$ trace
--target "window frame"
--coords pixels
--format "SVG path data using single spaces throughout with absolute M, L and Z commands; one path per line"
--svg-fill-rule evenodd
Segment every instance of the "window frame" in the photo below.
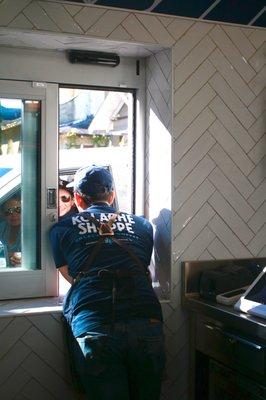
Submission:
M 58 133 L 58 120 L 59 86 L 82 85 L 83 87 L 96 86 L 121 91 L 135 91 L 134 109 L 135 113 L 135 130 L 136 134 L 135 141 L 135 214 L 144 215 L 145 146 L 145 61 L 128 58 L 121 58 L 119 66 L 115 68 L 84 65 L 72 65 L 58 52 L 54 52 L 52 57 L 43 58 L 51 52 L 22 49 L 16 49 L 16 54 L 11 50 L 4 48 L 3 53 L 6 63 L 0 67 L 0 97 L 41 101 L 41 188 L 40 198 L 41 215 L 39 223 L 40 229 L 40 247 L 41 259 L 40 270 L 19 270 L 1 271 L 0 288 L 0 300 L 23 299 L 59 295 L 58 280 L 58 274 L 55 267 L 50 246 L 48 232 L 50 228 L 57 220 L 57 207 L 52 209 L 47 208 L 47 188 L 58 189 Z M 15 71 L 6 68 L 5 65 L 11 64 L 20 58 L 20 69 Z M 141 68 L 137 75 L 136 62 L 140 61 Z

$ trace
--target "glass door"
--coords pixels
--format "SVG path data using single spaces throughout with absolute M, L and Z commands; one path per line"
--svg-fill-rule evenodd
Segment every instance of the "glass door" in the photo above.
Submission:
M 57 118 L 50 118 L 52 114 L 51 107 L 47 107 L 47 97 L 51 97 L 52 90 L 57 101 L 57 85 L 46 86 L 40 89 L 30 82 L 0 81 L 0 299 L 10 299 L 28 297 L 36 297 L 57 294 L 57 275 L 49 259 L 49 251 L 46 237 L 47 231 L 54 220 L 50 215 L 52 211 L 56 212 L 56 204 L 54 205 L 55 209 L 46 211 L 45 191 L 46 180 L 50 178 L 50 183 L 56 188 L 57 154 L 57 147 L 49 138 L 49 131 L 56 139 Z M 46 144 L 50 141 L 50 147 L 49 155 L 54 157 L 54 165 L 49 164 L 50 171 L 46 171 Z M 53 126 L 48 120 L 54 119 Z M 53 174 L 55 179 L 51 181 Z

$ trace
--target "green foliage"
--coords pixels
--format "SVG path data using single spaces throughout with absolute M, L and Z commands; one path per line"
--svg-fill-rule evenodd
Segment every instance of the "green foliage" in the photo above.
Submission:
M 104 135 L 94 135 L 92 138 L 92 142 L 94 147 L 107 147 L 109 145 L 110 141 L 110 136 Z

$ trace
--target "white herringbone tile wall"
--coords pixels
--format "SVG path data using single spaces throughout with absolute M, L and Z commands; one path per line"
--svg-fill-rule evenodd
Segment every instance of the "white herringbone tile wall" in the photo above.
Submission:
M 66 367 L 67 363 L 67 356 L 62 323 L 60 314 L 50 314 L 14 317 L 15 318 L 3 317 L 0 320 L 0 340 L 1 344 L 0 353 L 0 398 L 3 400 L 27 400 L 31 399 L 48 400 L 62 399 L 71 400 L 77 400 L 83 398 L 77 395 L 71 387 L 69 371 Z
M 0 27 L 92 37 L 129 43 L 159 44 L 172 49 L 173 84 L 172 88 L 173 100 L 172 161 L 172 183 L 171 188 L 173 225 L 172 230 L 172 283 L 173 289 L 171 301 L 163 304 L 168 356 L 168 372 L 162 395 L 163 400 L 183 400 L 187 399 L 188 375 L 188 339 L 187 316 L 180 306 L 180 261 L 185 260 L 233 258 L 266 256 L 266 176 L 265 109 L 265 45 L 266 29 L 254 29 L 144 13 L 52 1 L 22 0 L 1 0 L 0 5 Z M 54 368 L 60 361 L 60 357 L 51 344 L 48 348 L 43 337 L 38 342 L 42 349 L 42 353 L 30 348 L 30 332 L 37 333 L 30 320 L 17 317 L 7 323 L 5 319 L 1 320 L 1 379 L 0 388 L 6 400 L 61 399 L 60 384 L 54 384 L 60 367 Z M 163 128 L 167 131 L 172 117 L 169 113 L 169 102 L 162 77 L 169 69 L 167 50 L 148 60 L 147 106 L 154 110 Z M 16 323 L 17 339 L 9 335 L 9 326 Z M 157 162 L 165 166 L 169 161 L 163 151 Z M 14 363 L 14 345 L 18 352 L 21 362 Z M 45 349 L 54 355 L 55 360 L 53 366 Z M 154 140 L 155 130 L 149 132 L 149 140 Z M 164 227 L 169 233 L 169 226 L 166 218 Z M 66 397 L 71 399 L 69 389 L 65 389 Z M 165 181 L 170 177 L 165 169 Z M 147 203 L 151 194 L 147 193 Z

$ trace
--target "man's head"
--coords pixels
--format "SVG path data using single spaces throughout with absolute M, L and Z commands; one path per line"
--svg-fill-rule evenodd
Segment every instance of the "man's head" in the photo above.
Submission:
M 110 204 L 112 204 L 114 200 L 114 184 L 112 176 L 109 170 L 103 167 L 93 165 L 91 166 L 82 168 L 77 171 L 74 177 L 73 188 L 74 186 L 74 194 L 76 205 L 80 208 L 84 209 L 90 204 L 94 202 L 107 202 Z

